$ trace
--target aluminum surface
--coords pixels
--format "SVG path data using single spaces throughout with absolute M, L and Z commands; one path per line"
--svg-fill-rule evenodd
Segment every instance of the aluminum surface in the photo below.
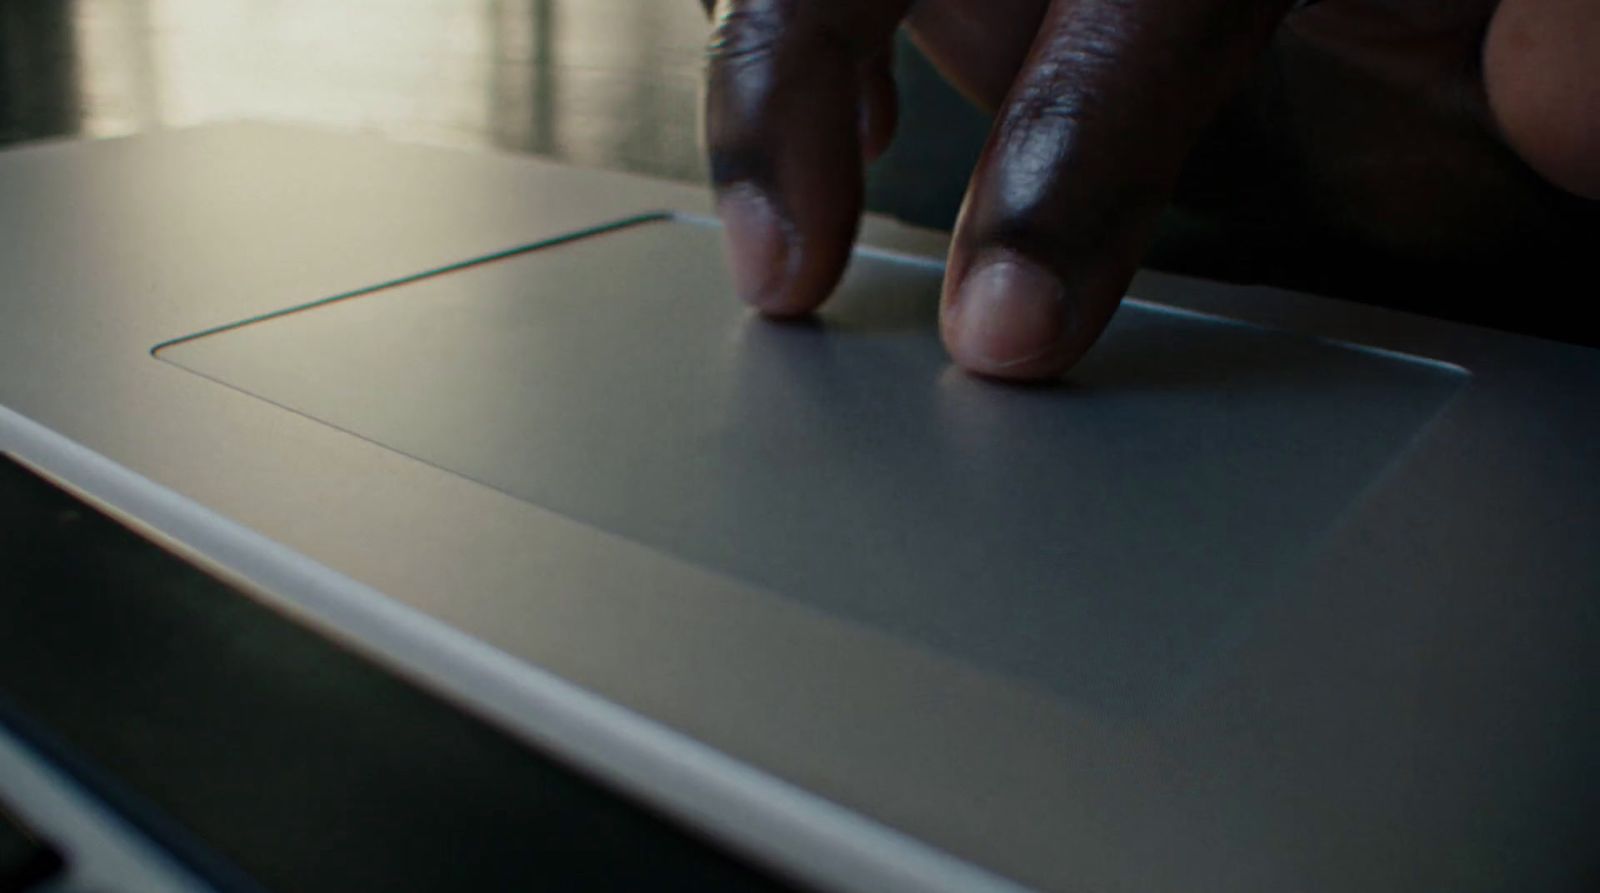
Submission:
M 998 874 L 1041 889 L 1581 889 L 1595 871 L 1586 833 L 1600 818 L 1596 592 L 1600 590 L 1600 352 L 1300 295 L 1145 274 L 1132 287 L 1139 299 L 1269 328 L 1264 368 L 1239 361 L 1234 336 L 1124 313 L 1149 349 L 1096 353 L 1102 385 L 1073 396 L 1188 409 L 1231 393 L 1339 410 L 1372 432 L 1329 422 L 1330 454 L 1308 428 L 1296 429 L 1311 453 L 1281 460 L 1317 478 L 1306 518 L 1270 526 L 1280 550 L 1303 549 L 1282 576 L 1248 570 L 1262 586 L 1243 623 L 1180 629 L 1190 605 L 1157 609 L 1144 626 L 1151 640 L 1180 643 L 1125 704 L 1091 682 L 1048 688 L 1022 668 L 843 615 L 778 591 L 783 579 L 641 533 L 589 503 L 552 510 L 465 477 L 150 356 L 157 344 L 649 212 L 703 212 L 700 190 L 631 177 L 286 128 L 241 125 L 90 144 L 31 147 L 0 156 L 0 406 L 0 445 L 87 490 L 115 490 L 125 512 L 168 518 L 163 532 L 237 570 L 252 561 L 195 518 L 224 517 L 361 587 L 328 622 L 436 687 L 537 728 L 535 701 L 441 642 L 466 642 L 505 663 L 531 665 L 750 769 Z M 783 384 L 826 379 L 808 360 L 794 373 L 784 355 L 827 353 L 847 372 L 866 360 L 825 329 L 762 333 L 717 355 L 729 408 L 743 392 L 781 401 L 757 416 L 814 431 L 871 409 Z M 892 326 L 868 353 L 879 388 L 896 396 L 884 418 L 912 422 L 990 402 L 931 352 L 931 331 Z M 758 791 L 710 763 L 654 786 L 613 766 L 629 787 L 694 820 L 697 791 Z M 1020 403 L 1068 399 L 1041 392 L 969 429 L 975 441 L 926 448 L 1014 456 L 1007 425 L 1041 425 Z M 828 819 L 776 797 L 769 808 L 789 817 L 761 826 L 774 859 L 795 839 L 826 850 Z M 876 250 L 936 259 L 943 238 L 874 220 L 863 237 Z M 1124 671 L 1148 645 L 1122 605 L 1084 616 L 1121 636 Z M 1459 372 L 1330 347 L 1281 350 L 1307 336 L 1451 363 Z M 1360 394 L 1394 387 L 1410 395 L 1404 412 L 1361 405 Z M 286 573 L 275 595 L 301 611 L 324 609 Z M 407 637 L 385 635 L 383 600 L 416 621 Z M 618 393 L 568 397 L 578 409 L 629 399 L 640 378 Z M 562 380 L 574 396 L 602 381 L 588 365 Z M 1271 372 L 1307 356 L 1315 387 Z M 1267 480 L 1273 469 L 1223 465 L 1225 479 Z M 176 494 L 205 511 L 164 511 L 156 493 Z M 856 864 L 895 865 L 883 848 Z M 625 372 L 631 353 L 617 349 L 606 361 Z M 1225 411 L 1204 430 L 1231 435 Z M 821 455 L 816 465 L 849 468 L 848 459 Z M 1124 572 L 1156 580 L 1160 567 Z

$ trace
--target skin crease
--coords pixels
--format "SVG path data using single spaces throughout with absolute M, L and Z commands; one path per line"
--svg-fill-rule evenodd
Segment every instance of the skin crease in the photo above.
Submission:
M 942 335 L 956 362 L 982 375 L 1019 380 L 1054 379 L 1087 351 L 1110 317 L 1148 242 L 1155 217 L 1170 199 L 1218 213 L 1299 197 L 1294 212 L 1340 234 L 1420 257 L 1467 260 L 1561 227 L 1580 197 L 1600 194 L 1600 4 L 1591 0 L 1331 0 L 1291 13 L 1288 2 L 1115 0 L 723 0 L 717 7 L 707 99 L 707 139 L 737 285 L 745 298 L 770 315 L 807 314 L 824 300 L 842 275 L 861 210 L 861 161 L 882 151 L 892 136 L 895 109 L 886 48 L 902 21 L 921 50 L 971 100 L 997 117 L 956 226 L 941 316 Z M 1262 143 L 1231 132 L 1270 133 L 1271 155 L 1250 156 Z

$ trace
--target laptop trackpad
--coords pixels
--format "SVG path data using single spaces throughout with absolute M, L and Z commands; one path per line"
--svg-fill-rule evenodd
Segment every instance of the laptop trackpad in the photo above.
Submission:
M 1449 367 L 1145 305 L 1128 304 L 1066 387 L 1020 388 L 989 385 L 951 369 L 936 337 L 937 266 L 860 253 L 840 293 L 816 323 L 775 325 L 752 317 L 730 295 L 715 227 L 661 219 L 391 286 L 174 343 L 158 352 L 163 359 L 538 505 L 1015 678 L 1119 711 L 1145 710 L 1224 643 L 1248 631 L 1255 603 L 1301 559 L 1432 418 L 1464 378 Z

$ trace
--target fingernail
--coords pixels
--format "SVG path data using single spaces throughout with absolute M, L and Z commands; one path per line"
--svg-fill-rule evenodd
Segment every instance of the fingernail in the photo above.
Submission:
M 787 233 L 771 201 L 755 188 L 740 186 L 725 194 L 718 203 L 718 212 L 723 224 L 724 236 L 734 288 L 741 299 L 759 309 L 775 308 L 780 304 L 790 256 Z
M 1056 350 L 1069 332 L 1068 310 L 1060 281 L 1035 263 L 1010 256 L 995 260 L 981 261 L 966 276 L 947 310 L 946 324 L 950 331 L 950 347 L 960 363 L 976 370 L 997 372 L 1032 362 Z

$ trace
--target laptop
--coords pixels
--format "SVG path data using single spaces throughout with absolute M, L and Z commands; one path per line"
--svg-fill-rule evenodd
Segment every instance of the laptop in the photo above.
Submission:
M 270 124 L 230 124 L 113 140 L 32 146 L 0 154 L 0 449 L 38 476 L 232 586 L 230 593 L 304 627 L 708 842 L 796 883 L 827 890 L 1567 888 L 1596 877 L 1586 831 L 1600 815 L 1596 648 L 1600 643 L 1600 351 L 1306 295 L 1142 272 L 1100 344 L 1057 386 L 1010 388 L 952 368 L 934 328 L 945 235 L 870 218 L 839 293 L 813 321 L 778 324 L 755 317 L 734 299 L 701 188 L 518 158 Z

